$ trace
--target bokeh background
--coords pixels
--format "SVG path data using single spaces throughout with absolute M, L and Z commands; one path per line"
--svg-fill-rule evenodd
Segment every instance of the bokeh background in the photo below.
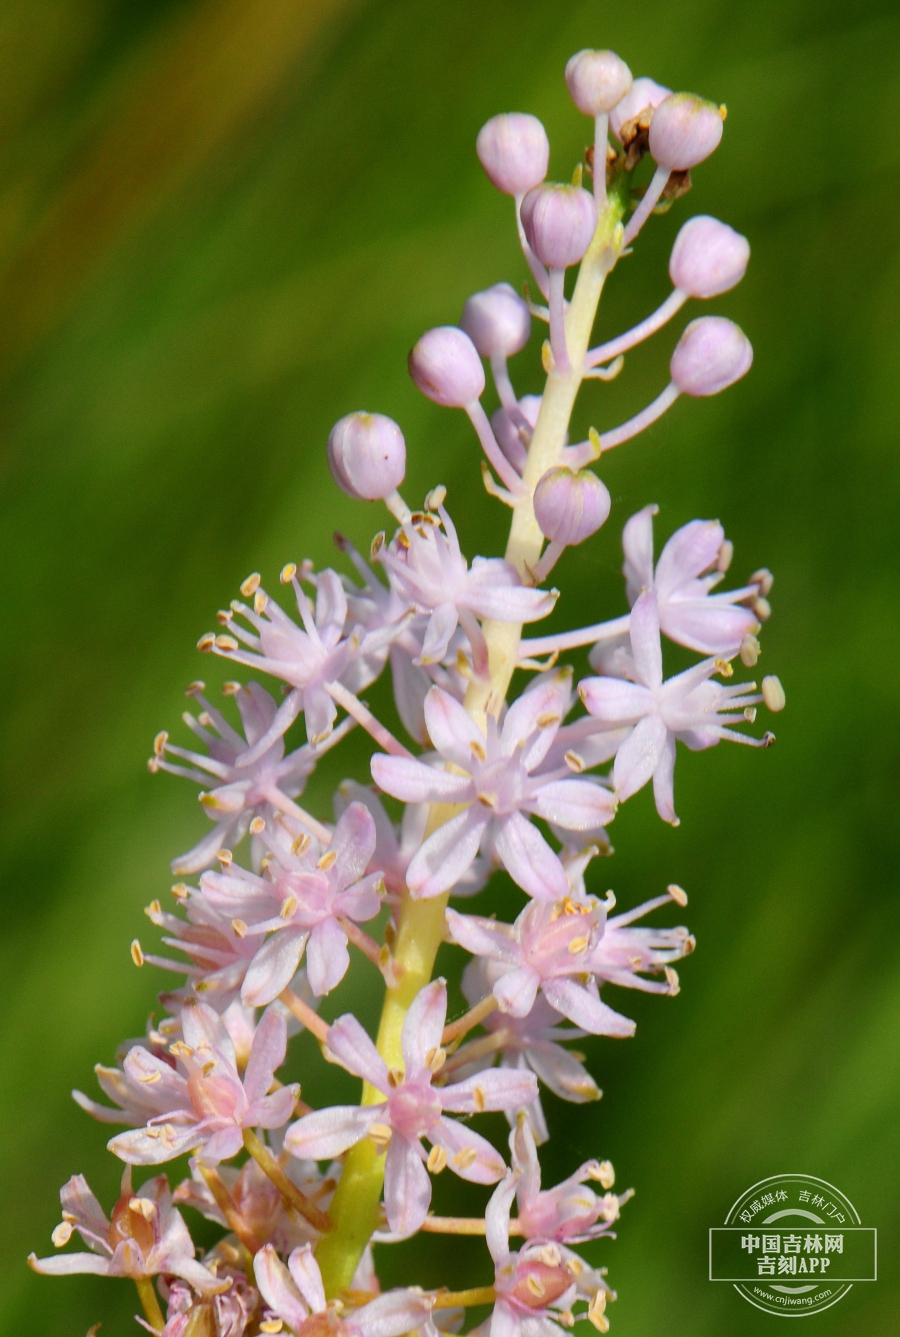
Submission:
M 251 569 L 273 582 L 284 560 L 331 561 L 335 527 L 366 544 L 383 517 L 338 495 L 327 474 L 323 444 L 332 421 L 357 406 L 391 413 L 408 434 L 410 500 L 444 481 L 466 552 L 502 552 L 505 518 L 480 489 L 475 442 L 464 418 L 424 401 L 405 376 L 405 351 L 427 326 L 456 321 L 468 293 L 503 278 L 523 282 L 508 201 L 493 194 L 474 157 L 473 138 L 487 116 L 512 107 L 541 115 L 553 141 L 551 176 L 567 178 L 590 135 L 561 82 L 565 58 L 584 45 L 616 47 L 636 72 L 728 102 L 725 142 L 673 213 L 654 221 L 610 285 L 600 324 L 607 336 L 649 311 L 667 292 L 667 248 L 688 213 L 714 212 L 751 237 L 754 258 L 743 286 L 715 305 L 743 325 L 757 349 L 752 375 L 721 399 L 683 403 L 603 469 L 615 502 L 606 531 L 561 562 L 559 626 L 624 611 L 618 532 L 629 513 L 658 500 L 660 539 L 693 516 L 720 516 L 736 546 L 736 581 L 764 563 L 777 573 L 761 668 L 782 675 L 789 701 L 768 754 L 727 747 L 678 760 L 679 831 L 662 826 L 645 791 L 615 821 L 616 858 L 593 869 L 592 886 L 629 906 L 678 880 L 699 945 L 676 1001 L 611 991 L 611 1001 L 639 1021 L 636 1040 L 587 1045 L 605 1096 L 599 1106 L 564 1107 L 550 1100 L 549 1183 L 589 1155 L 609 1156 L 636 1193 L 615 1240 L 595 1247 L 620 1295 L 610 1317 L 619 1336 L 760 1334 L 779 1322 L 706 1277 L 706 1233 L 754 1181 L 788 1169 L 835 1181 L 880 1232 L 881 1277 L 812 1320 L 819 1334 L 894 1334 L 898 1301 L 900 1038 L 897 909 L 898 312 L 900 308 L 900 14 L 891 0 L 687 0 L 624 6 L 591 0 L 5 0 L 0 9 L 0 569 L 4 573 L 0 1070 L 0 1326 L 5 1334 L 134 1333 L 135 1294 L 127 1282 L 37 1279 L 23 1265 L 27 1251 L 49 1252 L 59 1184 L 80 1170 L 108 1203 L 119 1178 L 103 1134 L 68 1098 L 124 1036 L 140 1034 L 162 978 L 129 962 L 131 937 L 154 938 L 141 907 L 168 888 L 167 862 L 205 828 L 190 785 L 144 769 L 154 732 L 178 725 L 182 688 L 200 673 L 221 680 L 193 645 Z M 614 426 L 663 386 L 674 329 L 634 354 L 619 382 L 584 392 L 577 426 Z M 488 1279 L 481 1246 L 434 1243 L 385 1259 L 386 1279 L 469 1284 Z M 314 779 L 307 800 L 323 816 L 340 775 L 365 776 L 365 748 L 355 740 Z M 306 1049 L 298 1066 L 312 1101 L 353 1091 Z M 354 983 L 326 1003 L 326 1016 L 351 1006 L 373 1023 L 373 980 L 360 965 Z M 515 371 L 521 389 L 539 387 L 537 353 L 523 354 Z

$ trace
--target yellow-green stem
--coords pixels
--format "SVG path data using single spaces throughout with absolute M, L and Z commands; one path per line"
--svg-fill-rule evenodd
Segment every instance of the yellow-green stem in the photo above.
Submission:
M 165 1322 L 159 1302 L 152 1280 L 149 1277 L 134 1281 L 146 1320 L 157 1333 L 162 1332 Z
M 573 371 L 564 376 L 550 372 L 523 476 L 531 492 L 543 473 L 559 462 L 581 378 L 583 365 L 603 284 L 621 249 L 621 204 L 615 196 L 601 215 L 595 237 L 581 267 L 566 319 L 566 340 Z M 328 1212 L 335 1229 L 320 1240 L 316 1252 L 327 1296 L 332 1299 L 348 1288 L 373 1231 L 378 1227 L 385 1157 L 367 1137 L 347 1152 L 341 1179 Z M 389 1068 L 403 1069 L 400 1032 L 412 999 L 430 980 L 443 934 L 447 894 L 426 901 L 404 896 L 392 956 L 401 973 L 397 985 L 386 993 L 377 1039 L 378 1050 Z M 498 714 L 514 671 L 522 628 L 518 624 L 486 622 L 483 627 L 489 650 L 490 682 L 473 678 L 465 698 L 466 708 L 483 729 L 487 712 Z M 544 540 L 536 522 L 530 497 L 515 508 L 506 555 L 525 579 L 539 559 Z M 457 809 L 435 804 L 430 813 L 428 833 L 449 820 Z M 385 1097 L 364 1082 L 362 1104 L 377 1104 Z

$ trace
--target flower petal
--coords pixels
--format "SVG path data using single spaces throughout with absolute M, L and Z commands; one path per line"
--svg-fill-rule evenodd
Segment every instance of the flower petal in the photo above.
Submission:
M 653 582 L 653 516 L 658 512 L 658 507 L 650 504 L 630 518 L 623 529 L 622 542 L 625 557 L 624 572 L 627 583 L 627 592 L 629 603 L 633 605 L 643 587 L 649 588 Z
M 569 890 L 568 882 L 561 862 L 536 827 L 519 812 L 514 812 L 492 822 L 492 843 L 494 851 L 516 883 L 531 896 L 544 900 L 557 899 L 567 894 Z
M 248 1100 L 252 1102 L 263 1097 L 271 1086 L 274 1074 L 284 1061 L 287 1043 L 287 1030 L 285 1018 L 279 1010 L 270 1007 L 264 1014 L 257 1027 L 254 1036 L 244 1078 L 244 1087 Z
M 540 982 L 540 978 L 536 970 L 529 964 L 501 976 L 494 984 L 493 992 L 501 1011 L 518 1018 L 525 1018 L 532 1010 Z
M 638 720 L 656 709 L 652 693 L 642 685 L 629 682 L 623 679 L 601 676 L 584 679 L 579 685 L 579 693 L 586 708 L 590 714 L 611 728 Z
M 522 949 L 512 936 L 510 928 L 493 920 L 475 916 L 464 916 L 449 907 L 446 912 L 446 921 L 452 940 L 476 956 L 518 965 L 522 959 Z
M 668 734 L 653 776 L 653 790 L 658 813 L 663 820 L 675 826 L 680 823 L 674 808 L 674 771 L 676 756 L 676 741 L 674 735 Z
M 292 1155 L 300 1159 L 330 1160 L 342 1153 L 366 1136 L 369 1125 L 381 1116 L 385 1106 L 376 1105 L 367 1107 L 353 1106 L 336 1106 L 323 1109 L 302 1117 L 287 1130 L 284 1140 L 284 1146 Z
M 290 984 L 299 966 L 308 937 L 308 933 L 287 929 L 273 933 L 268 937 L 254 957 L 247 971 L 241 991 L 242 1002 L 248 1006 L 256 1007 L 268 1005 Z
M 616 803 L 614 795 L 606 788 L 589 780 L 564 779 L 543 785 L 537 791 L 529 806 L 532 812 L 555 825 L 570 831 L 584 831 L 608 825 L 615 815 Z
M 559 1012 L 575 1024 L 591 1034 L 601 1034 L 618 1037 L 631 1037 L 637 1028 L 635 1023 L 617 1013 L 582 986 L 569 979 L 555 979 L 544 982 L 542 987 L 545 998 Z
M 617 754 L 613 772 L 616 794 L 620 801 L 625 801 L 645 785 L 651 778 L 663 754 L 668 737 L 668 731 L 659 714 L 652 714 L 640 720 Z
M 452 888 L 463 876 L 474 860 L 489 819 L 486 810 L 479 804 L 459 814 L 437 829 L 425 842 L 410 862 L 407 872 L 407 883 L 416 898 L 427 898 Z
M 427 695 L 424 706 L 426 726 L 434 748 L 445 758 L 466 771 L 471 769 L 473 749 L 477 751 L 484 748 L 485 736 L 463 705 L 447 692 L 438 687 L 433 687 Z
M 256 1283 L 262 1296 L 269 1308 L 295 1332 L 299 1332 L 309 1313 L 285 1264 L 281 1261 L 272 1245 L 267 1243 L 254 1257 L 253 1264 Z
M 314 1257 L 311 1245 L 307 1244 L 293 1250 L 288 1259 L 289 1271 L 303 1298 L 313 1313 L 323 1313 L 327 1306 L 326 1298 L 320 1269 Z
M 447 1111 L 457 1113 L 469 1113 L 485 1111 L 513 1112 L 531 1102 L 537 1096 L 537 1080 L 531 1072 L 506 1068 L 490 1068 L 439 1090 L 442 1107 Z
M 307 947 L 306 960 L 309 985 L 316 996 L 321 997 L 331 992 L 346 974 L 350 962 L 346 934 L 334 917 L 328 917 L 320 922 L 311 932 Z
M 387 1151 L 384 1180 L 384 1201 L 389 1226 L 392 1232 L 403 1235 L 411 1234 L 419 1229 L 426 1216 L 431 1199 L 431 1181 L 422 1161 L 418 1143 L 412 1144 L 410 1140 L 395 1132 Z
M 427 765 L 413 758 L 394 757 L 376 752 L 371 759 L 371 771 L 374 781 L 382 791 L 407 803 L 440 802 L 458 802 L 470 794 L 472 781 L 468 778 Z
M 441 1118 L 438 1123 L 428 1134 L 429 1140 L 435 1145 L 443 1147 L 448 1156 L 448 1167 L 460 1177 L 471 1182 L 486 1184 L 494 1183 L 501 1179 L 507 1168 L 503 1159 L 492 1145 L 466 1125 L 448 1118 Z
M 438 978 L 421 989 L 412 1002 L 403 1023 L 401 1040 L 407 1081 L 424 1071 L 429 1052 L 439 1048 L 447 1011 L 447 993 L 445 981 Z
M 669 539 L 663 548 L 657 563 L 655 579 L 661 597 L 666 598 L 680 586 L 694 580 L 716 564 L 725 536 L 724 529 L 718 521 L 694 520 L 678 529 Z
M 341 1016 L 330 1026 L 326 1043 L 332 1057 L 348 1071 L 385 1093 L 389 1091 L 387 1066 L 373 1042 L 356 1017 L 349 1013 Z

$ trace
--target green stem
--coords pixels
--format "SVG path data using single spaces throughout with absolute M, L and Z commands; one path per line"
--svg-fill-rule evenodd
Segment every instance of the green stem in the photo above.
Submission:
M 151 1279 L 147 1277 L 134 1281 L 146 1320 L 157 1333 L 161 1333 L 165 1325 L 164 1319 L 156 1292 Z

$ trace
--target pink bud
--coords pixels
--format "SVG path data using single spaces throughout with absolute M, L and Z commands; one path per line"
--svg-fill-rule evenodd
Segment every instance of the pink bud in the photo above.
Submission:
M 747 239 L 727 225 L 711 217 L 702 215 L 690 219 L 681 229 L 676 239 L 670 258 L 669 273 L 674 286 L 694 298 L 706 299 L 728 291 L 742 279 L 749 261 L 750 249 Z
M 542 532 L 551 541 L 564 546 L 579 545 L 600 528 L 610 513 L 611 499 L 607 488 L 595 474 L 586 470 L 574 472 L 564 467 L 558 467 L 545 472 L 536 486 L 534 496 L 535 517 Z
M 593 196 L 582 188 L 570 185 L 542 185 L 531 190 L 524 198 L 521 208 L 521 219 L 528 242 L 541 262 L 552 270 L 562 270 L 579 262 L 587 251 L 597 226 L 597 208 Z
M 686 328 L 673 353 L 670 364 L 670 375 L 679 392 L 698 397 L 714 395 L 740 379 L 749 371 L 753 358 L 752 346 L 740 328 L 730 320 L 720 317 L 704 317 L 690 323 Z
M 479 353 L 484 357 L 509 357 L 520 351 L 527 344 L 531 330 L 531 318 L 528 306 L 509 284 L 504 282 L 471 296 L 466 302 L 461 322 L 462 329 L 471 339 Z
M 597 51 L 586 49 L 572 56 L 566 65 L 565 77 L 568 88 L 577 109 L 587 116 L 595 116 L 610 112 L 621 100 L 632 86 L 632 75 L 626 64 L 612 51 Z
M 719 144 L 723 131 L 723 110 L 710 102 L 688 93 L 671 94 L 654 111 L 649 131 L 649 150 L 656 162 L 672 171 L 682 171 L 692 168 L 707 158 Z
M 396 422 L 380 413 L 347 413 L 330 431 L 328 439 L 328 464 L 334 480 L 343 493 L 359 501 L 380 501 L 400 487 L 407 469 L 407 445 Z
M 462 408 L 479 399 L 485 388 L 484 370 L 478 353 L 470 337 L 457 327 L 445 326 L 427 331 L 410 351 L 408 362 L 410 375 L 419 389 L 434 402 L 444 406 Z
M 544 127 L 536 117 L 522 112 L 496 115 L 481 128 L 476 141 L 476 152 L 488 177 L 494 186 L 504 193 L 513 196 L 522 195 L 545 179 L 549 158 L 549 144 Z
M 349 496 L 362 500 L 377 500 L 386 498 L 398 488 L 405 476 L 406 450 L 404 438 L 398 425 L 385 415 L 356 412 L 343 417 L 332 429 L 328 439 L 328 461 L 334 481 Z
M 642 111 L 655 109 L 662 101 L 670 95 L 671 90 L 646 77 L 635 79 L 630 89 L 610 113 L 610 128 L 617 139 L 621 140 L 621 130 L 623 125 L 639 116 Z

